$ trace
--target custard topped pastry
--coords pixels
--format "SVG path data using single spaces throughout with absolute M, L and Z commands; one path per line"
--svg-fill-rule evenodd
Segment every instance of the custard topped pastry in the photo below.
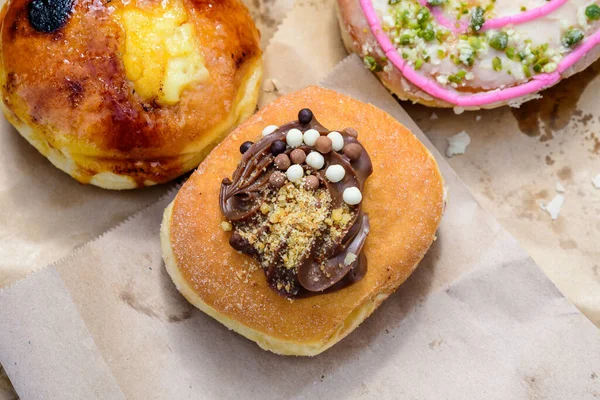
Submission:
M 279 293 L 288 297 L 302 296 L 341 288 L 362 278 L 366 274 L 367 262 L 363 248 L 369 232 L 369 218 L 363 211 L 361 205 L 365 180 L 372 172 L 372 163 L 364 147 L 358 142 L 356 129 L 348 128 L 340 132 L 328 130 L 320 124 L 309 109 L 299 111 L 299 120 L 277 127 L 268 125 L 263 132 L 264 137 L 255 144 L 248 141 L 241 145 L 242 160 L 233 175 L 233 180 L 226 178 L 221 185 L 220 204 L 223 214 L 234 228 L 229 243 L 233 248 L 256 258 L 260 262 L 270 286 Z
M 408 99 L 428 105 L 457 107 L 461 109 L 490 108 L 505 104 L 517 106 L 522 102 L 539 96 L 538 92 L 585 68 L 598 58 L 600 51 L 596 47 L 600 39 L 600 3 L 587 0 L 479 0 L 466 2 L 455 0 L 338 0 L 340 21 L 346 48 L 362 56 L 367 67 L 376 73 L 385 85 L 402 99 Z
M 325 351 L 351 332 L 408 278 L 433 242 L 444 209 L 445 195 L 443 181 L 434 158 L 411 132 L 383 111 L 338 93 L 318 87 L 310 87 L 280 98 L 260 110 L 228 136 L 203 162 L 182 187 L 164 213 L 161 229 L 161 241 L 166 270 L 183 296 L 201 310 L 265 349 L 279 354 L 312 356 Z M 215 337 L 202 337 L 208 342 Z
M 25 138 L 55 165 L 81 182 L 112 189 L 126 189 L 166 182 L 195 167 L 217 142 L 255 110 L 262 67 L 258 32 L 245 6 L 238 0 L 200 2 L 189 0 L 117 0 L 107 1 L 83 0 L 9 0 L 4 7 L 1 18 L 2 28 L 0 70 L 3 110 L 7 118 Z

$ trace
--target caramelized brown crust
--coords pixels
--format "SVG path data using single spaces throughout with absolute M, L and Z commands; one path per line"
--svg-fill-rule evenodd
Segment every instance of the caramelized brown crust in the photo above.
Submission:
M 206 159 L 181 189 L 165 215 L 162 231 L 163 250 L 168 270 L 179 289 L 189 301 L 238 332 L 255 341 L 264 348 L 282 354 L 313 355 L 325 350 L 350 332 L 410 275 L 432 243 L 441 218 L 444 200 L 444 187 L 436 162 L 427 150 L 410 131 L 386 113 L 376 108 L 332 91 L 317 87 L 310 87 L 277 100 L 261 110 L 224 140 Z M 280 125 L 295 119 L 299 109 L 310 108 L 323 124 L 331 129 L 355 128 L 359 133 L 359 139 L 373 159 L 374 172 L 365 185 L 363 207 L 371 221 L 371 230 L 365 246 L 369 267 L 364 279 L 340 291 L 291 302 L 270 289 L 261 270 L 248 274 L 248 265 L 254 265 L 256 261 L 233 250 L 228 243 L 229 233 L 224 232 L 219 226 L 223 219 L 219 206 L 219 192 L 221 180 L 235 169 L 240 159 L 239 144 L 247 140 L 256 141 L 264 127 L 271 124 Z
M 88 182 L 96 173 L 107 172 L 131 177 L 137 186 L 168 181 L 197 165 L 206 152 L 234 126 L 254 111 L 261 68 L 259 34 L 245 6 L 238 0 L 183 0 L 189 19 L 193 24 L 210 77 L 208 81 L 191 86 L 183 92 L 179 104 L 164 107 L 143 101 L 134 91 L 132 83 L 127 79 L 122 58 L 125 32 L 113 16 L 128 3 L 123 0 L 101 1 L 84 0 L 75 2 L 74 10 L 65 25 L 54 33 L 43 33 L 33 29 L 28 19 L 28 0 L 9 0 L 3 11 L 1 45 L 2 96 L 7 117 L 40 151 L 54 162 L 48 153 L 53 152 L 75 162 L 76 168 L 66 171 L 82 182 Z M 159 3 L 159 0 L 136 0 L 146 4 Z

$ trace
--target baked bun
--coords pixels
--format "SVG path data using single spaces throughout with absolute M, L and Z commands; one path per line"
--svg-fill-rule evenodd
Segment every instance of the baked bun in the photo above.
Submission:
M 358 54 L 389 90 L 400 98 L 433 107 L 457 107 L 458 111 L 465 109 L 493 108 L 507 104 L 518 107 L 522 102 L 541 97 L 539 92 L 586 68 L 600 56 L 600 50 L 596 45 L 600 40 L 600 6 L 585 0 L 515 1 L 479 1 L 461 2 L 454 0 L 337 0 L 338 14 L 344 44 L 349 52 Z
M 162 250 L 166 268 L 177 288 L 190 303 L 231 329 L 257 343 L 261 348 L 283 355 L 313 356 L 325 351 L 351 332 L 377 308 L 414 270 L 434 240 L 444 207 L 444 185 L 434 158 L 412 133 L 386 113 L 373 106 L 320 87 L 310 87 L 278 99 L 268 105 L 235 130 L 209 155 L 183 186 L 165 211 L 161 229 Z M 303 250 L 301 233 L 311 232 L 314 221 L 324 221 L 321 227 L 334 226 L 348 213 L 351 223 L 340 226 L 342 240 L 339 247 L 315 269 L 311 257 L 328 247 L 333 230 L 320 230 L 308 244 L 296 270 L 285 264 L 297 247 Z M 313 127 L 326 149 L 320 148 L 318 140 L 312 148 L 306 134 L 290 149 L 294 128 L 304 132 Z M 256 240 L 240 241 L 258 220 L 265 222 Z M 267 202 L 273 191 L 260 191 L 261 181 L 280 188 L 274 190 L 277 206 Z M 342 180 L 331 175 L 330 166 L 340 163 L 347 172 Z M 291 158 L 291 168 L 272 158 L 282 151 Z M 305 176 L 294 182 L 292 168 L 304 166 Z M 362 192 L 362 201 L 346 196 L 346 187 Z M 260 250 L 264 243 L 268 247 L 278 240 L 274 254 Z M 304 108 L 310 109 L 314 118 L 310 124 L 301 120 L 308 113 Z M 284 282 L 289 271 L 298 274 L 299 280 Z M 271 179 L 282 174 L 289 180 L 281 185 Z M 293 229 L 283 232 L 276 230 L 291 220 Z M 320 179 L 315 188 L 307 186 L 311 176 Z M 282 139 L 289 145 L 278 150 L 274 144 Z M 309 281 L 303 280 L 302 271 L 314 273 Z M 305 161 L 294 152 L 299 149 L 308 154 Z M 302 202 L 311 195 L 319 198 L 318 202 Z M 325 164 L 313 165 L 320 157 L 323 152 Z M 324 127 L 340 130 L 328 135 Z M 336 146 L 342 135 L 345 147 Z M 293 290 L 300 282 L 302 291 Z M 302 219 L 293 220 L 299 211 Z M 276 132 L 260 137 L 278 127 Z M 330 150 L 326 148 L 331 137 Z
M 215 144 L 255 110 L 262 67 L 258 32 L 245 6 L 238 0 L 133 0 L 91 1 L 55 0 L 9 0 L 2 10 L 1 55 L 0 62 L 3 110 L 7 118 L 25 138 L 56 166 L 79 181 L 110 189 L 128 189 L 166 182 L 197 166 Z

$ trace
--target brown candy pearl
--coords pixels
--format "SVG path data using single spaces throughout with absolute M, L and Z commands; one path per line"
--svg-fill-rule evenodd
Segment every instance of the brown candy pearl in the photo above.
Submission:
M 357 138 L 358 136 L 358 132 L 353 128 L 345 128 L 343 132 L 352 137 Z
M 274 171 L 271 175 L 269 179 L 269 182 L 272 187 L 276 188 L 280 188 L 285 185 L 287 179 L 285 174 L 279 171 Z
M 303 164 L 306 159 L 306 153 L 301 149 L 294 149 L 290 154 L 290 156 L 292 163 L 297 164 Z
M 326 154 L 330 152 L 332 149 L 332 143 L 331 139 L 325 136 L 321 136 L 316 140 L 315 145 L 316 150 L 322 154 Z
M 285 171 L 290 167 L 291 163 L 290 158 L 285 154 L 280 154 L 275 157 L 275 158 L 274 162 L 275 166 L 278 170 Z
M 310 175 L 305 178 L 305 189 L 313 191 L 319 188 L 320 184 L 319 180 L 316 176 L 312 175 Z
M 354 161 L 359 159 L 362 154 L 363 149 L 362 148 L 359 144 L 355 143 L 350 143 L 343 148 L 343 152 L 345 156 Z

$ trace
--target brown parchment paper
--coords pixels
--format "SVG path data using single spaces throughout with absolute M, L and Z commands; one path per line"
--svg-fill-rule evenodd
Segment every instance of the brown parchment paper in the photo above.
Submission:
M 28 337 L 19 343 L 10 343 L 12 347 L 7 357 L 2 360 L 4 364 L 14 367 L 13 381 L 18 384 L 24 382 L 28 384 L 16 386 L 22 399 L 47 399 L 58 398 L 52 388 L 48 389 L 48 381 L 53 386 L 62 386 L 60 399 L 125 399 L 110 371 L 104 362 L 59 275 L 54 268 L 47 268 L 18 283 L 15 289 L 3 296 L 2 305 L 7 309 L 20 309 L 19 313 L 5 313 L 0 321 L 1 329 L 10 336 Z M 76 363 L 65 362 L 64 352 L 82 362 Z M 24 319 L 19 315 L 33 313 L 37 317 Z M 27 303 L 22 302 L 23 295 L 29 299 Z M 28 376 L 36 376 L 36 380 L 30 380 Z M 80 376 L 77 380 L 72 379 L 75 375 Z M 50 376 L 46 371 L 53 371 Z
M 75 246 L 85 243 L 111 227 L 121 222 L 131 214 L 156 201 L 170 186 L 166 185 L 135 191 L 109 191 L 90 186 L 81 185 L 69 176 L 56 168 L 24 139 L 14 129 L 2 116 L 0 120 L 0 157 L 2 161 L 0 169 L 0 258 L 0 287 L 24 276 L 34 270 L 50 263 L 68 254 Z
M 82 339 L 92 353 L 97 349 L 126 399 L 190 399 L 197 398 L 252 399 L 289 398 L 326 399 L 337 398 L 552 399 L 593 399 L 600 394 L 600 332 L 558 291 L 508 232 L 480 207 L 464 185 L 400 107 L 362 66 L 357 57 L 350 57 L 325 80 L 323 85 L 379 106 L 410 127 L 436 155 L 450 192 L 450 201 L 434 245 L 412 277 L 350 336 L 317 358 L 282 357 L 264 351 L 189 305 L 177 292 L 162 264 L 158 232 L 163 210 L 172 198 L 173 193 L 57 264 L 0 293 L 0 358 L 19 393 L 45 393 L 48 398 L 72 398 L 67 391 L 81 382 L 94 382 L 84 367 L 68 381 L 53 379 L 56 360 L 75 369 L 80 364 L 98 374 L 102 365 L 65 348 L 66 340 L 76 349 L 83 343 L 53 333 L 53 313 L 63 313 L 60 332 L 72 332 L 71 325 L 85 323 L 90 339 Z M 71 297 L 75 307 L 45 307 L 25 289 L 33 278 L 41 291 L 65 299 Z M 13 327 L 17 321 L 31 327 L 38 320 L 37 327 L 21 333 Z M 9 362 L 17 357 L 19 362 L 36 369 L 35 375 Z M 22 307 L 2 307 L 9 301 Z
M 592 186 L 592 178 L 600 173 L 600 108 L 597 97 L 600 87 L 600 61 L 591 67 L 547 91 L 542 92 L 543 99 L 524 104 L 519 109 L 506 107 L 457 115 L 451 110 L 434 109 L 403 102 L 402 105 L 440 152 L 444 155 L 447 145 L 447 138 L 464 130 L 471 136 L 471 143 L 465 154 L 447 160 L 485 209 L 491 212 L 519 241 L 561 291 L 600 328 L 600 190 Z M 274 37 L 265 55 L 266 71 L 261 104 L 266 104 L 275 97 L 317 82 L 346 56 L 335 14 L 334 0 L 298 0 Z M 564 186 L 566 200 L 558 219 L 554 222 L 540 207 L 540 202 L 548 203 L 556 194 L 555 187 L 557 181 Z M 318 21 L 318 25 L 306 30 L 307 21 Z

